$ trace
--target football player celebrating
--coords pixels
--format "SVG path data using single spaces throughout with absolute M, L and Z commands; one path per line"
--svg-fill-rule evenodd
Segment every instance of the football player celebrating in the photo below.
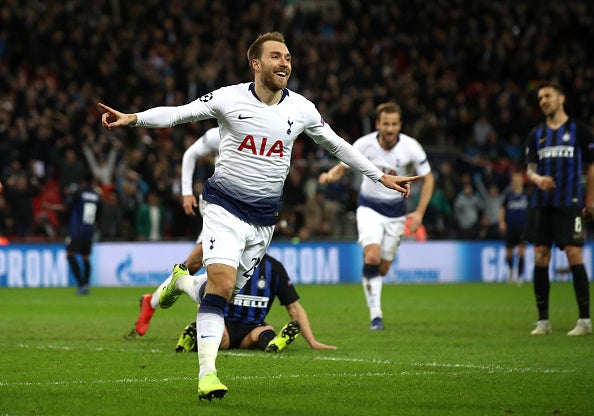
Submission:
M 199 371 L 198 394 L 200 400 L 224 397 L 229 389 L 218 378 L 216 364 L 218 350 L 224 331 L 224 309 L 249 279 L 269 246 L 280 210 L 282 189 L 289 168 L 292 148 L 297 137 L 304 133 L 353 168 L 361 172 L 374 181 L 396 190 L 408 197 L 411 182 L 419 178 L 397 176 L 383 173 L 347 142 L 338 136 L 323 119 L 311 101 L 286 88 L 291 74 L 291 56 L 281 32 L 261 34 L 248 48 L 247 58 L 254 75 L 254 81 L 219 88 L 186 105 L 153 108 L 136 114 L 123 113 L 100 103 L 103 126 L 108 129 L 126 126 L 157 128 L 215 118 L 219 125 L 221 138 L 220 151 L 213 176 L 207 180 L 202 194 L 205 201 L 204 230 L 204 260 L 208 277 L 205 294 L 197 314 L 198 354 Z M 194 277 L 175 271 L 186 266 L 175 265 L 172 281 L 162 293 L 160 300 L 161 307 L 170 307 L 187 287 L 184 276 Z
M 417 140 L 401 132 L 402 120 L 402 111 L 396 103 L 388 102 L 379 105 L 376 109 L 376 131 L 368 134 L 355 141 L 354 147 L 359 150 L 376 166 L 384 172 L 407 172 L 412 169 L 424 179 L 416 210 L 407 214 L 406 202 L 401 194 L 390 189 L 379 186 L 367 177 L 363 178 L 358 200 L 358 207 L 356 213 L 359 243 L 363 246 L 364 265 L 362 283 L 371 321 L 370 330 L 384 330 L 384 325 L 381 305 L 382 279 L 389 270 L 403 236 L 407 219 L 410 232 L 414 233 L 422 224 L 422 220 L 434 190 L 434 180 L 426 154 Z M 339 163 L 329 170 L 320 175 L 319 182 L 325 184 L 337 181 L 350 169 L 347 164 Z

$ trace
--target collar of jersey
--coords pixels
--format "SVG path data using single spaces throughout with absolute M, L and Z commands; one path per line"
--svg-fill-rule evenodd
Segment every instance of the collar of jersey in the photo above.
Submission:
M 255 98 L 259 100 L 257 101 L 261 101 L 257 95 L 255 91 L 255 82 L 254 84 L 253 82 L 249 84 L 249 89 Z M 283 89 L 283 90 L 281 98 L 278 104 L 279 104 L 283 101 L 285 97 L 289 95 L 289 91 L 287 88 Z

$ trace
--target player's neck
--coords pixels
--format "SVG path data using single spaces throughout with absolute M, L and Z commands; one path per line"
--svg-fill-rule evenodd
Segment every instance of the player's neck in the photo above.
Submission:
M 557 112 L 549 117 L 547 117 L 546 122 L 547 126 L 553 129 L 557 129 L 567 122 L 568 118 L 569 118 L 567 114 L 563 111 L 557 111 Z
M 260 82 L 256 80 L 255 85 L 255 93 L 259 100 L 268 105 L 274 105 L 281 101 L 282 95 L 282 90 L 277 91 L 273 91 L 268 88 Z
M 378 141 L 380 145 L 381 148 L 385 150 L 390 150 L 397 144 L 398 140 L 398 138 L 396 138 L 396 140 L 391 141 L 387 140 L 380 134 L 378 137 Z

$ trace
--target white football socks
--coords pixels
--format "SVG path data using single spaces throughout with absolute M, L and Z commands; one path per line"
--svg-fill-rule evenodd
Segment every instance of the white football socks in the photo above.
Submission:
M 150 304 L 153 309 L 156 309 L 159 305 L 160 295 L 161 293 L 164 289 L 170 282 L 172 278 L 172 275 L 170 274 L 167 279 L 164 280 L 158 287 L 153 294 L 150 301 Z
M 381 291 L 382 293 L 383 280 L 381 276 L 371 278 L 363 277 L 362 284 L 367 304 L 370 314 L 370 320 L 376 317 L 383 317 L 381 306 Z
M 206 284 L 207 278 L 206 273 L 195 276 L 183 276 L 178 279 L 177 283 L 177 287 L 184 292 L 189 295 L 190 298 L 198 304 L 200 304 L 200 292 L 204 293 L 204 289 L 201 287 Z
M 181 290 L 190 296 L 190 298 L 200 305 L 200 300 L 199 295 L 201 287 L 206 283 L 207 277 L 205 273 L 197 276 L 188 275 L 179 277 L 176 283 L 177 289 Z M 152 308 L 156 309 L 159 305 L 160 294 L 171 281 L 173 275 L 169 275 L 167 279 L 162 282 L 155 291 L 152 296 L 150 302 Z
M 216 372 L 216 360 L 219 347 L 224 331 L 224 318 L 222 314 L 199 312 L 196 319 L 197 341 L 199 368 L 199 378 L 210 372 Z

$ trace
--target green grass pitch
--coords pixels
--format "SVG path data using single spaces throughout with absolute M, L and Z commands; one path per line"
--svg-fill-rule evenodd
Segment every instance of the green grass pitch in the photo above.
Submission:
M 385 331 L 370 331 L 367 310 L 360 285 L 304 285 L 297 287 L 318 341 L 339 346 L 337 351 L 314 351 L 301 337 L 280 354 L 273 355 L 258 351 L 221 351 L 217 361 L 219 377 L 230 389 L 223 401 L 199 402 L 197 396 L 197 355 L 174 353 L 175 344 L 183 327 L 195 317 L 195 306 L 186 296 L 170 309 L 157 311 L 147 335 L 128 342 L 122 336 L 131 329 L 138 313 L 138 298 L 150 288 L 92 288 L 91 296 L 76 296 L 73 289 L 0 289 L 0 415 L 341 415 L 594 415 L 594 337 L 567 337 L 566 332 L 574 327 L 578 312 L 571 283 L 553 283 L 551 289 L 551 318 L 553 334 L 537 337 L 528 335 L 537 317 L 531 285 L 463 283 L 384 285 L 383 298 Z M 286 310 L 277 303 L 269 316 L 269 323 L 279 328 L 289 319 Z

